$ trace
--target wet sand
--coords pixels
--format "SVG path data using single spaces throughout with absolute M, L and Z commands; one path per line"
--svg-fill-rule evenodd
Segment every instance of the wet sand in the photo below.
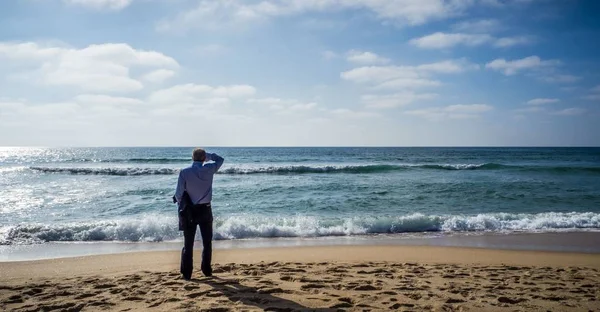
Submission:
M 280 311 L 306 310 L 323 311 L 351 310 L 464 311 L 600 311 L 600 254 L 495 250 L 487 249 L 417 246 L 321 246 L 313 247 L 261 248 L 215 250 L 214 278 L 205 278 L 196 270 L 191 281 L 182 280 L 178 272 L 179 251 L 144 252 L 32 261 L 8 262 L 0 263 L 0 310 L 32 311 L 47 310 L 86 311 L 104 310 L 119 311 L 145 310 Z M 199 266 L 200 253 L 195 254 L 197 270 Z
M 349 246 L 425 246 L 477 248 L 516 250 L 554 251 L 584 253 L 600 253 L 600 232 L 594 231 L 582 232 L 526 233 L 486 233 L 482 234 L 466 233 L 450 235 L 443 233 L 411 233 L 383 235 L 371 235 L 332 237 L 272 238 L 231 240 L 219 240 L 213 242 L 213 249 L 269 248 L 278 247 Z M 0 262 L 35 260 L 124 253 L 155 251 L 172 251 L 181 249 L 183 241 L 157 242 L 102 242 L 51 242 L 43 244 L 23 245 L 0 245 Z

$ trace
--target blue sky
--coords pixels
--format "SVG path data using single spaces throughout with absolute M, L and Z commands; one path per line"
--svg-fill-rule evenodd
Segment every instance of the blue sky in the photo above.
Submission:
M 260 1 L 142 0 L 12 0 L 0 2 L 0 146 L 73 146 L 322 146 L 350 145 L 401 146 L 563 146 L 600 145 L 600 57 L 600 5 L 599 1 L 503 0 L 267 0 Z

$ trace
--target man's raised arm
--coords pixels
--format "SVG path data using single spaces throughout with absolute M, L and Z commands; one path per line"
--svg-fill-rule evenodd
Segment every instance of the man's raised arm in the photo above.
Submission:
M 213 171 L 217 172 L 224 162 L 224 158 L 214 153 L 209 153 L 211 154 L 207 154 L 210 160 L 214 161 L 215 170 Z

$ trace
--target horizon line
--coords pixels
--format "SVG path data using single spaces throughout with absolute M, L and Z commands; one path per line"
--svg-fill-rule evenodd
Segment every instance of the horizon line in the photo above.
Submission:
M 250 145 L 245 146 L 241 145 L 220 146 L 216 145 L 191 145 L 187 146 L 171 145 L 123 145 L 119 146 L 101 145 L 80 146 L 72 145 L 42 146 L 31 145 L 17 146 L 6 146 L 0 145 L 0 148 L 193 148 L 197 147 L 210 148 L 599 148 L 600 145 L 420 145 L 422 146 L 416 145 L 288 145 L 272 146 Z

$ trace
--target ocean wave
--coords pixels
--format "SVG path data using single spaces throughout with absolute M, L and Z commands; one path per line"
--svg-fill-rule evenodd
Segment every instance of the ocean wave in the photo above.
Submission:
M 215 217 L 214 237 L 217 240 L 226 240 L 252 238 L 346 236 L 374 234 L 391 234 L 429 232 L 451 233 L 458 232 L 533 232 L 567 230 L 600 230 L 600 213 L 564 213 L 551 212 L 535 214 L 516 214 L 502 213 L 471 215 L 432 215 L 416 214 L 393 217 L 356 217 L 335 219 L 307 216 L 277 217 L 251 216 Z M 138 242 L 172 240 L 181 238 L 177 228 L 177 219 L 173 216 L 152 215 L 139 218 L 126 220 L 48 225 L 38 224 L 25 224 L 0 228 L 0 244 L 6 245 L 21 244 L 30 244 L 61 241 L 127 241 Z
M 23 170 L 27 168 L 22 166 L 18 166 L 16 167 L 0 167 L 0 173 L 5 173 L 18 172 Z
M 219 173 L 226 174 L 295 174 L 318 173 L 377 173 L 395 171 L 410 169 L 408 166 L 394 165 L 387 165 L 336 165 L 314 166 L 279 166 L 257 167 L 231 167 L 220 170 Z
M 106 163 L 181 163 L 190 162 L 192 158 L 129 158 L 125 159 L 112 159 L 90 160 L 85 161 L 90 161 Z
M 125 176 L 154 175 L 170 175 L 178 173 L 179 169 L 165 168 L 91 168 L 63 167 L 30 167 L 31 170 L 47 173 L 59 173 L 79 175 L 102 175 Z
M 522 171 L 545 172 L 558 174 L 563 173 L 585 173 L 596 174 L 600 173 L 600 167 L 534 166 L 523 166 L 507 165 L 492 163 L 485 163 L 483 164 L 381 164 L 359 165 L 326 165 L 304 166 L 289 165 L 271 166 L 236 166 L 223 168 L 217 173 L 233 175 L 238 174 L 244 175 L 251 174 L 295 174 L 342 173 L 359 174 L 380 173 L 420 169 L 423 170 L 513 170 Z M 41 167 L 35 166 L 29 168 L 36 171 L 48 173 L 82 174 L 93 175 L 116 175 L 120 176 L 137 175 L 169 175 L 178 173 L 180 169 L 170 168 L 149 168 L 131 167 L 127 168 L 117 167 L 90 168 L 80 167 Z
M 488 170 L 503 169 L 516 168 L 513 166 L 505 165 L 493 163 L 485 163 L 483 164 L 434 164 L 416 165 L 412 165 L 415 167 L 424 169 L 445 170 Z

